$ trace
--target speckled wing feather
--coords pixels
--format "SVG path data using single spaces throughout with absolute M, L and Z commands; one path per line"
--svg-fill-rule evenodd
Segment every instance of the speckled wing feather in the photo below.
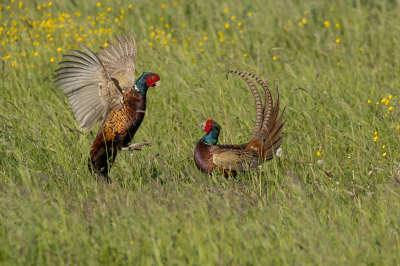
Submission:
M 86 53 L 75 50 L 70 50 L 76 55 L 63 55 L 67 60 L 59 63 L 59 65 L 66 66 L 55 70 L 56 74 L 54 83 L 58 84 L 58 88 L 63 89 L 63 92 L 68 98 L 76 119 L 78 120 L 81 128 L 89 130 L 99 123 L 103 121 L 112 110 L 119 110 L 122 106 L 123 95 L 107 73 L 99 59 L 94 53 L 84 46 L 80 46 Z
M 107 40 L 107 47 L 102 46 L 99 48 L 104 51 L 96 53 L 99 58 L 103 64 L 110 76 L 118 81 L 120 88 L 124 91 L 128 89 L 132 88 L 135 82 L 135 64 L 137 52 L 136 42 L 132 34 L 130 32 L 130 41 L 123 33 L 121 38 L 115 36 L 118 46 L 110 40 Z
M 213 163 L 220 167 L 224 169 L 234 170 L 239 171 L 244 170 L 255 169 L 259 166 L 259 161 L 258 150 L 228 149 L 221 148 L 223 149 L 216 149 L 213 154 Z

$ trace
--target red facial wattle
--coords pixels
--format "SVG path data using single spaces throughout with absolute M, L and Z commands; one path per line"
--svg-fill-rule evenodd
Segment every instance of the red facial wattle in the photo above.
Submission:
M 146 84 L 150 87 L 156 86 L 155 85 L 155 83 L 160 80 L 160 76 L 156 74 L 154 75 L 149 75 L 146 80 Z
M 209 133 L 212 128 L 214 127 L 211 119 L 207 120 L 207 121 L 204 129 L 206 133 Z

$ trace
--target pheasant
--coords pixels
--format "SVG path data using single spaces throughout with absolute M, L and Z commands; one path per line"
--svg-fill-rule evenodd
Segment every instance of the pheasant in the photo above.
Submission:
M 221 128 L 216 121 L 210 119 L 204 124 L 199 125 L 206 133 L 198 142 L 194 151 L 194 157 L 195 163 L 199 170 L 210 174 L 217 169 L 227 178 L 230 174 L 235 177 L 238 172 L 257 168 L 264 162 L 272 160 L 274 153 L 280 146 L 284 138 L 281 134 L 285 123 L 282 119 L 283 111 L 278 119 L 279 107 L 279 91 L 274 106 L 271 94 L 266 84 L 259 78 L 255 75 L 236 71 L 228 71 L 227 75 L 233 73 L 243 78 L 250 88 L 254 97 L 257 113 L 256 120 L 251 138 L 248 143 L 235 145 L 217 145 L 219 135 Z M 265 101 L 264 108 L 258 90 L 254 84 L 247 76 L 254 78 L 263 88 Z
M 85 130 L 91 130 L 96 124 L 103 122 L 93 142 L 90 152 L 90 158 L 88 163 L 89 169 L 102 176 L 108 181 L 109 166 L 113 163 L 119 150 L 136 150 L 151 144 L 147 142 L 133 144 L 128 146 L 144 119 L 146 108 L 146 94 L 149 87 L 159 86 L 160 75 L 146 71 L 135 81 L 135 63 L 137 52 L 135 39 L 130 32 L 130 40 L 123 33 L 121 38 L 115 36 L 117 45 L 111 41 L 107 40 L 107 47 L 101 46 L 102 52 L 95 53 L 83 46 L 79 46 L 85 51 L 70 50 L 75 54 L 63 56 L 68 60 L 59 63 L 62 67 L 56 70 L 55 82 L 68 99 L 75 117 L 79 122 L 79 126 Z

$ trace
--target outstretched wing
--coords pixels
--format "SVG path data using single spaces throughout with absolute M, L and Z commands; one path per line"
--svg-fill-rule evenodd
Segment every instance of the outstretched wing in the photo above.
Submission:
M 100 48 L 104 51 L 96 53 L 99 58 L 103 64 L 106 70 L 112 78 L 118 80 L 120 88 L 124 91 L 128 89 L 132 88 L 135 82 L 135 64 L 137 51 L 136 42 L 131 32 L 130 35 L 130 41 L 123 33 L 121 38 L 115 36 L 118 46 L 110 40 L 107 40 L 107 47 L 101 46 Z
M 239 171 L 244 170 L 255 169 L 259 166 L 259 161 L 258 150 L 228 149 L 223 149 L 214 151 L 213 158 L 213 163 L 220 167 L 224 169 L 234 170 Z
M 55 80 L 54 83 L 58 84 L 58 88 L 63 89 L 63 92 L 68 98 L 76 119 L 79 121 L 80 127 L 86 130 L 90 130 L 98 123 L 104 121 L 109 112 L 122 108 L 122 103 L 123 95 L 117 86 L 112 80 L 104 68 L 98 57 L 94 53 L 84 46 L 80 46 L 86 53 L 75 50 L 70 50 L 76 55 L 63 55 L 67 60 L 58 63 L 65 66 L 54 71 L 59 74 L 54 76 Z

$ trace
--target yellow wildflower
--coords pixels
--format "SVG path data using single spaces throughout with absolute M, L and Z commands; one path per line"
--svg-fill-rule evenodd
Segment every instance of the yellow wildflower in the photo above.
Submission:
M 303 14 L 306 15 L 307 13 L 307 11 L 304 11 Z
M 110 12 L 111 10 L 111 8 L 109 6 L 107 9 L 107 12 Z
M 386 157 L 387 153 L 386 152 L 381 155 L 384 157 Z
M 380 101 L 383 103 L 387 101 L 388 100 L 385 98 Z
M 340 43 L 340 39 L 336 39 L 336 43 Z
M 377 135 L 379 133 L 375 132 L 374 131 L 374 135 Z
M 99 2 L 98 1 L 97 6 L 101 6 L 101 2 Z
M 371 103 L 371 100 L 368 100 L 368 104 Z
M 376 142 L 377 141 L 379 137 L 377 136 L 374 137 L 374 142 Z
M 225 28 L 229 28 L 229 24 L 227 22 L 225 25 Z
M 390 96 L 387 98 L 392 99 L 392 95 L 388 95 Z
M 308 23 L 307 22 L 307 21 L 304 17 L 302 20 L 303 25 L 304 24 Z
M 393 111 L 393 106 L 390 106 L 388 109 L 389 112 Z
M 276 56 L 273 56 L 272 59 L 275 60 L 276 60 Z
M 252 16 L 252 13 L 248 13 L 248 16 Z
M 400 126 L 398 126 L 397 125 L 396 130 L 400 130 Z
M 162 3 L 161 8 L 165 8 L 165 4 L 163 4 Z
M 340 24 L 338 22 L 335 26 L 336 28 L 340 27 Z
M 323 151 L 319 152 L 321 151 L 317 151 L 317 156 L 321 156 L 324 152 Z
M 38 54 L 38 52 L 36 52 L 35 51 L 34 56 L 37 56 Z
M 228 8 L 225 8 L 223 11 L 223 13 L 226 13 L 228 10 Z
M 324 23 L 325 27 L 329 27 L 330 25 L 329 21 L 325 21 Z
M 361 47 L 359 47 L 359 51 L 362 51 L 364 49 Z
M 243 56 L 246 57 L 247 57 L 247 53 L 244 53 Z
M 302 22 L 299 22 L 298 25 L 300 27 L 303 25 Z
M 385 147 L 385 145 L 383 145 L 382 148 L 383 150 Z
M 178 2 L 174 2 L 174 6 L 177 6 L 178 4 Z

